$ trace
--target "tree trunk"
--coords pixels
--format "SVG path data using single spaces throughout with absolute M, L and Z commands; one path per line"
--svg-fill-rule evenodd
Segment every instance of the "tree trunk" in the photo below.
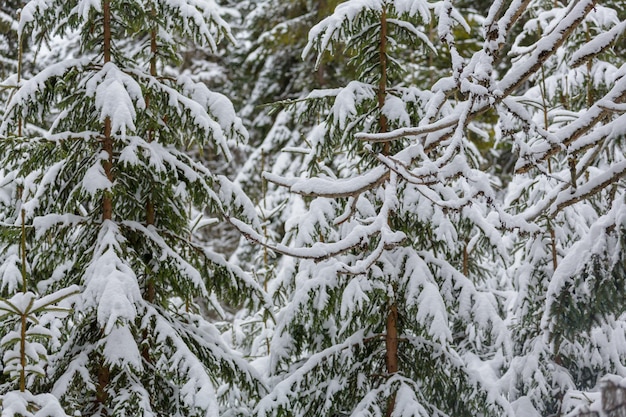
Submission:
M 386 350 L 386 367 L 388 376 L 397 373 L 399 369 L 398 360 L 398 311 L 396 302 L 393 300 L 389 308 L 386 324 L 386 336 L 385 340 Z M 394 411 L 395 405 L 395 393 L 393 393 L 388 400 L 386 417 L 390 417 Z
M 387 34 L 388 30 L 387 21 L 387 12 L 384 5 L 381 14 L 380 23 L 381 27 L 380 32 L 379 57 L 380 61 L 380 76 L 377 96 L 378 102 L 380 134 L 388 131 L 388 121 L 382 110 L 385 104 L 386 96 L 386 88 L 388 79 L 387 72 Z M 395 299 L 391 298 L 386 323 L 386 335 L 385 339 L 386 355 L 386 369 L 388 377 L 398 372 L 399 368 L 398 361 L 398 307 Z M 386 416 L 391 417 L 395 407 L 395 392 L 388 399 Z M 387 155 L 390 153 L 389 142 L 384 142 L 382 154 Z

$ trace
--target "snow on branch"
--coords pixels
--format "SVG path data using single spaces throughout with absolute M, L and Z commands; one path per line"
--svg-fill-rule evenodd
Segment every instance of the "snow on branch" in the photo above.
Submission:
M 175 17 L 176 21 L 173 27 L 182 29 L 183 35 L 191 35 L 198 34 L 197 39 L 201 43 L 207 43 L 212 53 L 217 53 L 218 43 L 222 37 L 226 37 L 230 42 L 235 42 L 229 26 L 222 17 L 223 9 L 213 0 L 160 0 L 157 2 L 163 5 L 164 10 L 162 15 L 170 18 Z
M 179 254 L 176 250 L 169 245 L 154 226 L 146 226 L 138 222 L 124 221 L 122 225 L 138 233 L 142 236 L 150 241 L 156 248 L 160 250 L 153 254 L 160 262 L 169 263 L 173 263 L 178 273 L 177 279 L 188 281 L 193 287 L 198 289 L 203 296 L 208 297 L 208 293 L 201 275 L 199 271 Z
M 301 55 L 304 59 L 315 48 L 318 52 L 316 67 L 320 64 L 324 51 L 331 51 L 335 42 L 344 41 L 354 35 L 358 36 L 359 32 L 360 16 L 369 13 L 380 13 L 391 5 L 400 14 L 405 14 L 410 17 L 419 18 L 426 24 L 430 23 L 431 11 L 435 4 L 422 0 L 414 0 L 410 1 L 402 0 L 385 1 L 381 0 L 369 0 L 365 1 L 350 1 L 338 4 L 332 15 L 327 17 L 312 28 L 309 33 L 308 42 Z M 426 38 L 427 44 L 432 45 Z M 415 33 L 407 26 L 410 32 Z
M 151 306 L 146 306 L 145 320 L 154 320 L 154 326 L 153 330 L 157 342 L 163 345 L 162 357 L 156 365 L 165 374 L 175 371 L 182 382 L 180 397 L 182 402 L 191 409 L 198 407 L 208 411 L 219 409 L 217 389 L 224 380 L 214 375 L 212 370 L 221 369 L 223 375 L 232 374 L 237 382 L 249 387 L 260 386 L 262 391 L 266 390 L 262 383 L 260 375 L 248 364 L 244 358 L 237 354 L 225 343 L 219 330 L 213 325 L 190 314 L 186 314 L 186 322 L 173 319 L 158 309 Z
M 145 109 L 145 104 L 141 87 L 134 78 L 125 73 L 112 62 L 108 62 L 101 69 L 88 79 L 84 86 L 86 95 L 90 97 L 95 97 L 95 104 L 96 108 L 99 112 L 99 121 L 103 122 L 108 118 L 111 122 L 111 133 L 116 134 L 119 130 L 122 138 L 125 138 L 127 130 L 133 133 L 136 129 L 135 125 L 136 115 L 135 105 L 138 109 Z
M 90 58 L 84 58 L 80 59 L 68 59 L 56 64 L 49 66 L 30 79 L 23 82 L 17 91 L 11 98 L 7 105 L 5 114 L 0 125 L 0 135 L 9 135 L 13 125 L 17 123 L 17 120 L 26 116 L 27 108 L 29 105 L 40 106 L 38 99 L 47 89 L 47 84 L 54 79 L 65 75 L 68 71 L 75 70 L 80 71 L 90 64 Z
M 557 25 L 552 32 L 543 37 L 535 44 L 532 52 L 526 60 L 517 64 L 505 74 L 501 81 L 480 95 L 489 99 L 474 101 L 471 106 L 469 113 L 464 115 L 465 111 L 456 111 L 443 117 L 437 121 L 424 120 L 422 126 L 407 128 L 400 128 L 386 133 L 360 133 L 355 136 L 359 139 L 375 142 L 385 142 L 413 136 L 419 137 L 453 127 L 458 127 L 462 118 L 466 118 L 466 123 L 481 114 L 513 93 L 533 74 L 542 66 L 545 61 L 555 53 L 557 49 L 569 36 L 592 9 L 594 4 L 592 0 L 585 0 L 576 3 L 564 14 L 563 18 Z M 479 80 L 485 77 L 481 74 L 484 70 L 481 66 L 477 66 L 471 71 L 464 71 L 463 76 L 465 80 L 474 79 Z M 444 138 L 440 138 L 429 145 L 431 151 L 436 144 L 440 143 Z M 521 10 L 525 4 L 518 4 Z M 425 107 L 430 108 L 430 102 Z M 478 54 L 485 54 L 482 50 Z M 431 100 L 438 99 L 434 96 Z M 513 19 L 510 15 L 507 19 Z M 487 43 L 485 48 L 489 50 Z
M 246 294 L 254 293 L 265 305 L 270 312 L 269 307 L 272 303 L 268 295 L 251 275 L 239 267 L 231 264 L 221 255 L 207 248 L 190 241 L 186 238 L 172 234 L 166 230 L 158 230 L 152 226 L 149 229 L 139 223 L 126 221 L 124 225 L 139 231 L 146 230 L 149 235 L 153 238 L 156 245 L 162 247 L 163 251 L 161 257 L 167 256 L 171 258 L 177 265 L 178 270 L 185 273 L 192 284 L 201 289 L 204 296 L 210 299 L 213 296 L 207 292 L 205 284 L 201 279 L 197 270 L 180 256 L 177 252 L 164 241 L 161 235 L 178 240 L 181 244 L 190 248 L 202 257 L 205 262 L 211 263 L 228 271 L 231 281 L 231 285 L 236 288 L 244 287 Z M 216 305 L 217 310 L 222 308 Z
M 98 324 L 104 328 L 104 333 L 107 334 L 113 330 L 118 320 L 133 321 L 137 315 L 137 309 L 136 304 L 142 299 L 141 293 L 135 273 L 126 260 L 120 258 L 120 254 L 123 252 L 121 246 L 126 240 L 121 233 L 117 224 L 107 220 L 102 225 L 98 235 L 97 243 L 94 247 L 91 261 L 85 271 L 83 301 L 84 308 L 94 308 L 97 312 Z
M 585 62 L 601 53 L 611 46 L 612 43 L 626 31 L 626 21 L 621 22 L 606 32 L 598 34 L 591 40 L 574 52 L 570 59 L 570 64 L 572 68 L 582 65 Z
M 504 76 L 501 81 L 497 84 L 497 90 L 501 92 L 501 96 L 506 97 L 512 93 L 527 79 L 539 69 L 549 56 L 553 55 L 556 51 L 579 25 L 593 8 L 596 3 L 592 0 L 582 0 L 578 2 L 571 3 L 570 9 L 565 12 L 561 19 L 551 32 L 539 39 L 533 46 L 533 50 L 527 59 L 521 62 L 517 62 Z
M 167 98 L 166 102 L 170 109 L 175 111 L 183 121 L 189 123 L 188 129 L 196 128 L 215 141 L 227 160 L 233 159 L 226 140 L 224 127 L 247 138 L 247 134 L 240 121 L 233 112 L 232 104 L 228 106 L 224 105 L 223 96 L 212 92 L 207 88 L 198 83 L 195 83 L 186 76 L 177 81 L 176 87 L 182 88 L 182 92 L 176 88 L 165 84 L 158 78 L 144 73 L 138 70 L 131 70 L 128 72 L 147 83 L 151 89 L 156 90 L 157 94 Z M 197 142 L 204 143 L 205 138 L 198 134 Z M 215 114 L 210 113 L 215 110 Z
M 451 127 L 458 125 L 458 116 L 453 114 L 445 117 L 432 123 L 428 123 L 417 127 L 409 127 L 397 129 L 386 133 L 359 133 L 355 135 L 357 139 L 375 143 L 378 142 L 388 142 L 405 137 L 419 136 L 439 131 Z
M 526 173 L 540 162 L 545 160 L 566 148 L 571 147 L 582 137 L 613 112 L 612 108 L 618 107 L 626 101 L 626 63 L 620 69 L 621 76 L 608 93 L 598 100 L 578 118 L 571 123 L 551 135 L 555 138 L 549 142 L 539 142 L 528 149 L 523 156 L 527 159 L 520 159 L 515 169 L 517 173 Z M 608 133 L 617 134 L 624 130 L 623 121 L 621 118 L 606 123 L 602 128 Z M 598 135 L 595 141 L 601 140 L 604 135 Z M 586 140 L 585 147 L 594 143 Z
M 26 392 L 13 391 L 6 393 L 1 397 L 2 413 L 3 417 L 15 416 L 24 417 L 69 417 L 62 408 L 57 397 L 51 394 L 34 394 L 27 390 Z
M 561 191 L 556 197 L 554 203 L 557 206 L 550 211 L 556 212 L 561 211 L 565 208 L 586 199 L 598 193 L 610 185 L 615 183 L 626 176 L 626 160 L 612 166 L 582 185 L 577 186 L 576 188 L 568 192 Z
M 379 166 L 358 177 L 342 179 L 320 178 L 286 178 L 267 172 L 263 173 L 264 178 L 271 182 L 281 186 L 288 187 L 291 192 L 307 196 L 311 196 L 331 198 L 353 197 L 367 191 L 377 187 L 389 178 L 389 172 L 385 167 Z
M 607 214 L 603 215 L 592 224 L 589 231 L 584 238 L 574 243 L 560 263 L 551 278 L 548 287 L 545 302 L 545 306 L 541 322 L 542 327 L 551 331 L 555 318 L 552 314 L 552 306 L 557 300 L 559 296 L 564 290 L 565 284 L 574 277 L 578 276 L 586 265 L 585 261 L 591 258 L 595 254 L 602 254 L 606 249 L 608 232 L 626 218 L 626 207 L 620 203 L 616 203 Z
M 310 356 L 303 366 L 292 373 L 286 378 L 279 382 L 270 393 L 259 401 L 254 414 L 260 417 L 266 417 L 272 414 L 272 410 L 281 407 L 288 407 L 292 397 L 297 397 L 299 392 L 302 388 L 307 386 L 307 380 L 311 373 L 319 369 L 328 367 L 332 358 L 341 358 L 344 351 L 353 349 L 356 346 L 361 346 L 369 335 L 365 335 L 364 330 L 359 330 L 350 336 L 343 342 L 332 346 L 320 352 L 314 354 Z
M 266 242 L 266 238 L 245 223 L 233 217 L 227 217 L 226 220 L 232 225 L 246 238 L 254 242 L 281 254 L 303 259 L 309 259 L 319 261 L 331 258 L 355 248 L 368 243 L 372 236 L 379 234 L 383 225 L 380 221 L 375 221 L 370 224 L 357 226 L 344 238 L 336 242 L 328 243 L 318 242 L 309 247 L 297 248 L 292 247 L 281 244 L 270 244 Z M 394 232 L 388 236 L 387 245 L 395 245 L 401 243 L 405 237 L 404 233 L 398 232 Z

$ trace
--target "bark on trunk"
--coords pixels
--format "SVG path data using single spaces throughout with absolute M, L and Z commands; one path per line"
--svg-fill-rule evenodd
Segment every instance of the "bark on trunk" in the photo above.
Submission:
M 385 340 L 386 350 L 386 363 L 387 373 L 389 376 L 398 372 L 399 368 L 398 359 L 398 311 L 396 302 L 394 300 L 389 308 L 386 325 L 386 336 Z M 386 416 L 391 417 L 395 407 L 395 393 L 388 399 Z
M 378 92 L 377 96 L 378 102 L 380 134 L 388 131 L 388 121 L 386 117 L 382 112 L 385 104 L 386 96 L 386 89 L 388 80 L 387 67 L 387 35 L 388 31 L 387 12 L 384 6 L 381 13 L 380 22 L 381 27 L 380 36 L 379 52 L 380 68 L 380 77 L 378 85 Z M 390 300 L 388 313 L 386 321 L 386 334 L 385 338 L 386 356 L 386 370 L 388 376 L 394 374 L 399 371 L 398 358 L 398 308 L 395 299 Z M 388 399 L 386 416 L 391 417 L 395 407 L 395 392 Z M 388 155 L 390 152 L 389 142 L 385 142 L 382 151 L 383 155 Z

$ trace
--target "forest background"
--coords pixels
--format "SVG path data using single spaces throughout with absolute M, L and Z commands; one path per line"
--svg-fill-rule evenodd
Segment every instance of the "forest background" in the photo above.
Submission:
M 5 0 L 0 6 L 0 342 L 3 374 L 0 378 L 1 416 L 517 416 L 626 416 L 626 205 L 624 193 L 626 116 L 626 12 L 623 1 L 574 1 L 276 0 L 222 1 L 208 0 Z

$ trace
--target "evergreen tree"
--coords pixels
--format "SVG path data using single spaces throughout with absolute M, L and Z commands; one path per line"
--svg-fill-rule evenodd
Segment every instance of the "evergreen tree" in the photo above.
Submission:
M 312 75 L 310 70 L 311 60 L 301 59 L 301 52 L 306 44 L 308 29 L 331 11 L 338 2 L 334 0 L 290 0 L 284 1 L 264 0 L 258 1 L 239 2 L 239 7 L 244 17 L 243 27 L 240 34 L 242 45 L 239 52 L 240 58 L 234 63 L 242 67 L 237 82 L 242 103 L 242 113 L 251 126 L 252 144 L 256 145 L 266 138 L 277 116 L 275 111 L 268 104 L 289 100 L 300 99 L 314 88 L 335 84 L 338 79 L 343 79 L 345 68 L 340 57 L 334 58 L 328 66 L 321 67 Z M 303 130 L 310 127 L 314 124 L 300 119 Z
M 262 178 L 262 171 L 269 171 L 277 175 L 297 175 L 301 172 L 306 151 L 302 152 L 301 141 L 325 115 L 306 112 L 305 97 L 315 88 L 341 85 L 350 71 L 346 65 L 346 59 L 340 54 L 331 58 L 328 63 L 311 72 L 313 61 L 311 57 L 302 60 L 302 49 L 306 46 L 308 29 L 331 11 L 338 2 L 322 0 L 254 1 L 236 2 L 243 22 L 236 34 L 240 43 L 238 53 L 232 60 L 234 82 L 242 109 L 241 113 L 250 131 L 250 139 L 243 163 L 237 173 L 236 182 L 246 189 L 256 205 L 259 216 L 263 223 L 262 235 L 265 243 L 277 243 L 284 238 L 285 225 L 294 210 L 298 210 L 301 202 L 284 188 Z M 276 274 L 293 264 L 293 259 L 287 258 L 265 246 L 261 251 L 254 242 L 242 240 L 233 256 L 233 260 L 239 264 L 253 269 L 258 279 L 272 295 L 277 306 L 283 305 L 286 288 L 276 281 Z M 268 352 L 268 341 L 274 324 L 266 312 L 259 312 L 245 318 L 247 312 L 242 312 L 235 329 L 236 339 L 244 351 L 253 356 L 265 356 Z
M 2 249 L 2 263 L 0 267 L 2 293 L 8 296 L 0 298 L 0 327 L 3 331 L 0 347 L 4 353 L 2 359 L 4 376 L 0 390 L 0 402 L 4 416 L 32 417 L 41 416 L 67 417 L 57 398 L 50 394 L 33 394 L 40 386 L 48 365 L 48 348 L 59 344 L 59 318 L 69 310 L 56 304 L 61 303 L 66 298 L 78 293 L 78 287 L 74 286 L 62 289 L 55 293 L 38 299 L 36 291 L 29 291 L 29 281 L 28 276 L 30 269 L 26 254 L 27 229 L 22 215 L 20 229 L 9 231 L 9 237 L 20 243 L 9 243 Z
M 623 174 L 624 134 L 619 115 L 611 107 L 623 100 L 625 90 L 618 80 L 623 72 L 624 60 L 612 47 L 626 26 L 615 5 L 608 2 L 602 5 L 584 5 L 581 23 L 568 32 L 565 41 L 549 50 L 549 56 L 529 79 L 534 83 L 515 99 L 524 104 L 514 111 L 518 122 L 516 127 L 508 126 L 506 130 L 513 133 L 521 157 L 517 167 L 519 173 L 509 187 L 509 199 L 524 218 L 538 226 L 538 232 L 519 240 L 519 257 L 514 276 L 518 298 L 513 311 L 516 349 L 507 378 L 514 396 L 529 399 L 528 408 L 533 407 L 539 415 L 564 415 L 588 402 L 581 391 L 592 390 L 606 373 L 623 373 L 621 362 L 626 354 L 623 344 L 617 343 L 624 331 L 623 312 L 626 305 L 621 289 L 624 284 L 623 225 L 624 196 L 619 185 Z M 572 6 L 539 1 L 528 4 L 529 16 L 513 46 L 514 65 L 524 65 L 545 38 L 554 33 L 560 25 L 582 14 Z
M 331 10 L 337 2 L 298 0 L 281 1 L 273 0 L 238 2 L 243 18 L 242 28 L 239 34 L 241 45 L 238 56 L 232 63 L 241 69 L 235 80 L 242 107 L 242 114 L 250 129 L 251 136 L 249 154 L 237 180 L 252 192 L 257 191 L 253 196 L 256 201 L 261 201 L 261 168 L 269 169 L 274 166 L 282 150 L 297 146 L 302 136 L 307 134 L 318 121 L 301 117 L 299 112 L 290 111 L 289 106 L 304 98 L 314 88 L 337 85 L 345 76 L 346 66 L 340 57 L 334 58 L 328 66 L 318 68 L 315 74 L 311 74 L 311 59 L 302 60 L 301 52 L 305 45 L 308 29 Z M 278 167 L 277 172 L 285 173 Z M 293 158 L 300 159 L 294 153 Z
M 58 61 L 19 85 L 0 126 L 2 165 L 5 169 L 3 212 L 3 227 L 8 240 L 23 214 L 28 233 L 28 288 L 35 288 L 42 297 L 77 284 L 80 289 L 67 324 L 61 328 L 59 349 L 51 354 L 47 371 L 49 378 L 40 389 L 55 396 L 69 415 L 170 415 L 245 414 L 262 386 L 253 369 L 224 343 L 216 327 L 200 316 L 195 300 L 198 296 L 210 300 L 218 314 L 222 311 L 218 302 L 255 303 L 262 291 L 245 272 L 230 265 L 223 257 L 198 242 L 194 227 L 207 222 L 191 220 L 189 206 L 206 207 L 221 215 L 237 216 L 256 225 L 253 207 L 238 187 L 192 160 L 183 149 L 207 146 L 229 158 L 228 139 L 246 139 L 246 132 L 227 98 L 186 77 L 167 73 L 167 65 L 178 63 L 181 43 L 185 37 L 215 51 L 220 40 L 232 38 L 215 2 L 157 1 L 139 4 L 110 0 L 95 1 L 32 1 L 25 6 L 20 23 L 22 33 L 32 30 L 36 38 L 51 33 L 67 38 L 74 33 L 80 44 L 80 58 Z M 25 123 L 45 126 L 45 130 L 27 136 L 20 128 Z
M 394 0 L 270 0 L 226 1 L 160 0 L 139 3 L 111 0 L 7 0 L 0 7 L 0 347 L 2 366 L 0 397 L 3 416 L 131 415 L 446 416 L 605 416 L 618 412 L 625 378 L 626 207 L 624 203 L 626 69 L 624 59 L 626 12 L 620 2 L 513 0 L 509 2 Z M 228 261 L 224 230 L 233 228 L 249 237 Z M 250 128 L 250 147 L 233 149 L 248 136 L 230 101 L 217 88 L 236 102 Z M 19 59 L 28 44 L 42 46 L 43 57 Z M 271 309 L 260 285 L 242 269 L 250 269 L 274 299 Z M 235 56 L 225 51 L 234 36 L 241 40 Z M 233 323 L 210 324 L 207 317 L 234 318 Z M 269 393 L 254 369 L 269 376 Z M 43 68 L 32 77 L 23 65 Z M 250 367 L 241 354 L 258 359 Z
M 495 195 L 489 187 L 489 177 L 474 168 L 478 152 L 468 140 L 464 127 L 426 136 L 425 142 L 407 138 L 368 145 L 354 135 L 363 131 L 376 135 L 417 125 L 420 121 L 463 114 L 447 98 L 449 88 L 456 88 L 464 62 L 454 43 L 453 27 L 470 29 L 460 14 L 450 3 L 386 1 L 367 2 L 347 1 L 311 30 L 304 56 L 315 48 L 321 63 L 326 53 L 344 45 L 357 78 L 341 88 L 312 91 L 305 101 L 309 116 L 325 105 L 329 106 L 323 122 L 313 129 L 299 149 L 310 148 L 303 162 L 308 173 L 291 177 L 265 174 L 269 181 L 287 187 L 296 195 L 282 244 L 272 245 L 271 250 L 300 259 L 284 263 L 273 286 L 286 288 L 287 302 L 277 315 L 276 329 L 270 345 L 270 367 L 274 388 L 257 406 L 257 415 L 373 415 L 402 416 L 498 414 L 512 411 L 505 399 L 490 389 L 496 374 L 477 372 L 488 368 L 507 332 L 499 316 L 497 300 L 482 288 L 490 276 L 481 266 L 496 259 L 490 251 L 500 236 L 487 215 Z M 451 50 L 449 75 L 431 89 L 404 84 L 407 52 L 412 49 L 416 67 L 432 50 L 442 51 Z M 430 27 L 437 27 L 435 38 L 443 40 L 443 45 L 429 38 Z M 264 237 L 248 229 L 250 238 L 263 243 Z

